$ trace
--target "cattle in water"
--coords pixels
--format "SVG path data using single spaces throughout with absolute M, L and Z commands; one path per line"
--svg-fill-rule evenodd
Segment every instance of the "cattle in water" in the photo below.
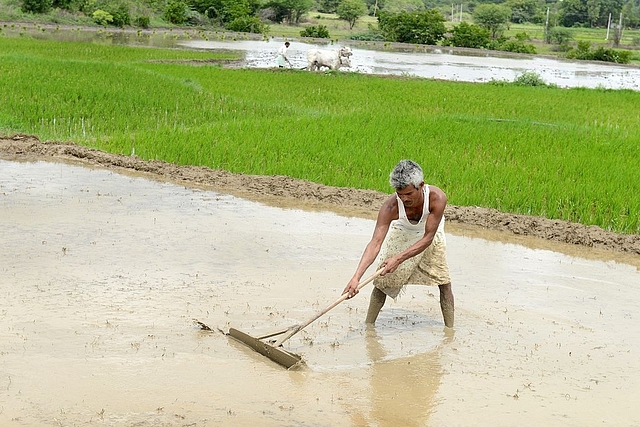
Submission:
M 341 67 L 351 67 L 350 58 L 352 54 L 351 48 L 347 47 L 343 47 L 336 50 L 318 50 L 314 49 L 307 52 L 307 57 L 308 63 L 307 70 L 312 71 L 319 70 L 323 67 L 327 67 L 331 70 L 337 70 Z

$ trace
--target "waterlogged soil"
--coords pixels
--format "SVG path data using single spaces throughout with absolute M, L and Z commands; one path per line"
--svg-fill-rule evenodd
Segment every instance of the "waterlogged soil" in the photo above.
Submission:
M 223 334 L 231 325 L 255 336 L 303 322 L 339 297 L 373 231 L 375 212 L 385 195 L 371 191 L 329 187 L 279 176 L 261 177 L 113 155 L 67 143 L 41 142 L 35 137 L 20 135 L 0 140 L 0 388 L 0 426 L 244 426 L 484 426 L 488 425 L 553 426 L 619 425 L 640 426 L 635 403 L 640 392 L 640 331 L 637 316 L 640 293 L 640 256 L 637 236 L 621 236 L 593 227 L 452 205 L 447 209 L 448 255 L 456 301 L 456 328 L 444 328 L 436 288 L 414 287 L 384 307 L 374 328 L 363 324 L 369 297 L 368 289 L 333 309 L 284 344 L 286 349 L 302 356 L 305 363 L 296 370 L 286 370 Z M 203 331 L 193 319 L 211 327 Z
M 352 48 L 351 66 L 344 71 L 391 76 L 407 76 L 452 81 L 470 82 L 513 81 L 525 73 L 536 73 L 545 83 L 564 88 L 595 88 L 640 90 L 640 66 L 590 61 L 567 60 L 543 55 L 530 55 L 485 50 L 397 43 L 303 38 L 286 38 L 292 42 L 288 54 L 292 68 L 300 70 L 307 67 L 307 52 L 311 49 L 331 49 L 341 45 L 347 45 Z M 31 23 L 0 22 L 0 34 L 12 37 L 28 37 L 66 41 L 201 50 L 217 52 L 232 52 L 238 56 L 238 60 L 205 60 L 183 61 L 195 65 L 215 65 L 231 68 L 276 68 L 276 52 L 285 40 L 281 37 L 266 37 L 256 34 L 219 32 L 190 28 L 118 29 Z
M 380 192 L 327 186 L 283 176 L 260 176 L 236 174 L 202 167 L 179 166 L 159 161 L 145 161 L 135 156 L 114 155 L 69 143 L 41 142 L 36 136 L 16 135 L 12 137 L 0 138 L 0 153 L 27 156 L 41 156 L 45 158 L 73 159 L 108 168 L 122 169 L 147 173 L 160 178 L 185 183 L 206 185 L 223 192 L 253 199 L 273 199 L 285 206 L 309 206 L 365 218 L 375 218 L 378 208 L 388 195 Z M 478 226 L 488 230 L 506 231 L 517 236 L 530 236 L 551 241 L 636 254 L 640 254 L 640 235 L 628 235 L 611 232 L 596 226 L 590 226 L 532 216 L 509 214 L 486 208 L 449 205 L 445 213 L 449 222 Z

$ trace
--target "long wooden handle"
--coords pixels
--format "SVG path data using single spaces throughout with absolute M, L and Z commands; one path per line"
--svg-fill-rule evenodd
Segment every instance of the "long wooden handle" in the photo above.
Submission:
M 335 301 L 309 319 L 303 323 L 299 325 L 293 327 L 273 344 L 274 347 L 277 347 L 310 324 L 322 316 L 335 307 L 348 298 L 348 294 L 344 293 Z M 372 275 L 365 280 L 359 283 L 358 288 L 357 286 L 358 291 L 371 282 L 377 277 L 384 271 L 384 267 L 378 270 Z

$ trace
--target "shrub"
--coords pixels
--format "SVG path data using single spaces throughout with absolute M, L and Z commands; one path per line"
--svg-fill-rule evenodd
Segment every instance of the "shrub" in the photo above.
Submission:
M 92 15 L 93 21 L 99 25 L 106 26 L 113 22 L 113 16 L 109 13 L 103 10 L 99 9 L 95 11 L 94 11 Z
M 226 28 L 231 31 L 238 32 L 244 32 L 260 34 L 267 34 L 269 30 L 269 27 L 263 23 L 258 17 L 254 16 L 241 16 L 243 17 L 238 17 L 226 25 Z
M 173 24 L 177 25 L 181 25 L 185 23 L 187 18 L 186 14 L 187 8 L 187 4 L 180 0 L 171 0 L 165 8 L 164 12 L 164 16 L 167 21 Z
M 500 45 L 498 50 L 503 51 L 518 53 L 531 54 L 536 54 L 536 49 L 534 45 L 525 43 L 521 41 L 517 40 L 508 40 Z
M 454 27 L 451 33 L 451 36 L 446 39 L 443 44 L 451 46 L 469 48 L 486 48 L 490 41 L 489 31 L 476 25 L 465 22 L 463 22 Z
M 329 32 L 326 26 L 322 25 L 316 26 L 309 26 L 299 33 L 301 37 L 305 37 L 326 38 L 330 38 Z
M 131 24 L 131 20 L 128 8 L 122 4 L 109 11 L 113 18 L 112 25 L 122 28 Z
M 147 16 L 137 16 L 134 21 L 134 25 L 137 27 L 146 29 L 150 27 L 150 18 Z
M 350 38 L 351 40 L 366 41 L 384 41 L 385 39 L 383 34 L 378 30 L 373 29 L 369 29 L 368 31 L 361 33 L 352 35 Z
M 548 87 L 555 87 L 555 85 L 551 85 L 546 83 L 538 74 L 532 71 L 524 72 L 514 80 L 513 84 L 517 86 L 522 86 L 541 87 L 539 86 Z
M 439 11 L 433 9 L 423 12 L 402 12 L 395 14 L 390 14 L 381 12 L 378 18 L 380 30 L 385 35 L 385 41 L 434 45 L 445 37 L 446 28 L 444 24 L 445 18 Z
M 42 14 L 47 13 L 51 10 L 53 4 L 52 0 L 23 0 L 21 7 L 21 10 L 26 13 L 38 13 Z
M 560 45 L 564 45 L 569 43 L 573 38 L 570 32 L 566 28 L 562 28 L 554 27 L 547 32 L 545 36 L 545 40 L 547 43 L 551 43 Z
M 632 53 L 629 51 L 600 47 L 594 50 L 591 47 L 591 43 L 586 41 L 579 41 L 577 47 L 568 51 L 566 57 L 572 59 L 601 61 L 628 64 L 630 62 Z

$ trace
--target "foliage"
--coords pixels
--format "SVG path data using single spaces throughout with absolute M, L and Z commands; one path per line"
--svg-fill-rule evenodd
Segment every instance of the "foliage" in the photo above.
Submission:
M 525 71 L 519 75 L 511 82 L 504 80 L 491 80 L 490 84 L 494 86 L 509 86 L 532 87 L 542 87 L 558 89 L 557 85 L 553 84 L 547 84 L 544 80 L 540 75 L 533 71 Z
M 444 40 L 443 44 L 451 46 L 469 48 L 486 48 L 490 41 L 489 31 L 474 24 L 471 24 L 467 22 L 462 22 L 452 28 L 451 35 Z
M 566 28 L 554 27 L 548 30 L 545 37 L 547 43 L 551 43 L 561 45 L 565 45 L 569 43 L 573 38 L 570 32 Z
M 364 0 L 342 0 L 338 6 L 337 11 L 339 18 L 348 22 L 350 27 L 348 28 L 353 29 L 354 25 L 358 18 L 359 18 L 367 13 L 367 7 Z
M 147 16 L 139 16 L 134 19 L 134 25 L 140 28 L 142 28 L 146 29 L 150 27 L 150 18 Z
M 181 25 L 185 23 L 187 19 L 187 4 L 180 0 L 170 0 L 166 7 L 165 6 L 164 15 L 165 19 L 172 24 Z
M 52 6 L 52 0 L 23 0 L 21 8 L 23 12 L 28 13 L 33 13 L 42 14 L 47 13 L 51 10 Z
M 513 84 L 517 86 L 542 87 L 558 87 L 555 85 L 547 84 L 542 77 L 535 72 L 531 71 L 526 71 L 521 74 L 514 80 Z
M 377 29 L 370 28 L 365 32 L 355 34 L 350 37 L 351 40 L 368 41 L 383 41 L 385 40 L 384 36 L 381 31 Z
M 542 7 L 541 2 L 537 0 L 507 0 L 505 4 L 511 11 L 510 22 L 517 23 L 540 22 Z
M 566 57 L 572 59 L 587 60 L 611 62 L 625 64 L 629 63 L 631 58 L 631 51 L 619 50 L 609 48 L 599 47 L 594 50 L 591 46 L 591 43 L 586 41 L 579 41 L 577 47 L 567 52 Z
M 128 8 L 125 4 L 120 4 L 113 7 L 113 9 L 108 12 L 113 16 L 113 20 L 112 25 L 119 27 L 123 27 L 131 25 L 131 20 Z
M 199 13 L 224 25 L 240 18 L 251 17 L 255 16 L 260 7 L 259 0 L 191 0 L 193 8 Z M 248 23 L 249 19 L 244 22 Z
M 500 38 L 500 39 L 491 41 L 488 45 L 488 48 L 492 50 L 504 51 L 508 52 L 530 54 L 536 54 L 536 49 L 534 45 L 526 43 L 520 40 L 516 40 Z
M 312 26 L 306 27 L 303 31 L 299 32 L 301 37 L 324 38 L 330 38 L 329 32 L 326 26 L 322 25 L 317 26 Z
M 385 12 L 389 14 L 395 14 L 403 12 L 422 12 L 426 10 L 425 3 L 423 0 L 386 0 L 382 5 L 379 1 L 378 4 L 379 12 Z M 372 10 L 371 6 L 369 10 Z
M 423 12 L 416 12 L 412 13 L 404 12 L 393 15 L 381 12 L 378 18 L 379 24 L 379 28 L 387 41 L 420 44 L 435 45 L 444 38 L 446 28 L 444 24 L 445 18 L 439 11 L 433 9 Z
M 496 39 L 500 37 L 509 22 L 511 11 L 508 7 L 494 4 L 481 4 L 473 12 L 473 21 L 480 26 L 489 30 L 492 39 Z
M 339 3 L 340 5 L 340 0 L 320 0 L 318 3 L 318 11 L 324 13 L 336 13 Z
M 236 32 L 242 32 L 262 34 L 267 34 L 270 28 L 262 22 L 258 17 L 254 16 L 242 16 L 236 18 L 225 26 L 228 30 Z
M 92 14 L 93 20 L 99 25 L 106 26 L 112 23 L 113 21 L 113 16 L 109 13 L 100 9 L 98 9 Z
M 278 23 L 286 22 L 290 24 L 297 24 L 305 13 L 311 10 L 313 4 L 313 0 L 267 0 L 263 7 L 271 9 L 274 11 L 274 21 Z
M 623 0 L 564 0 L 558 3 L 559 7 L 559 12 L 560 24 L 566 27 L 594 27 L 599 26 L 606 27 L 609 19 L 609 15 L 617 16 L 622 12 L 624 4 Z M 631 11 L 633 7 L 633 2 L 626 10 Z

